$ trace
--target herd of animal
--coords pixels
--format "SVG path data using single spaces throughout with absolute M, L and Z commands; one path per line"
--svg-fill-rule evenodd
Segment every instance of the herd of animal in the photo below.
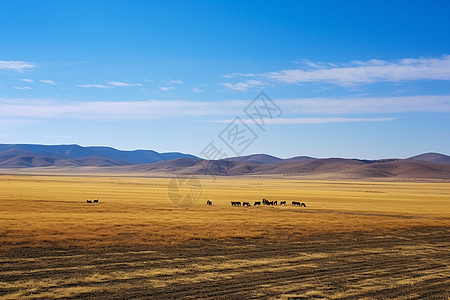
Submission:
M 250 207 L 251 206 L 250 202 L 242 202 L 242 206 L 240 201 L 231 201 L 231 205 L 234 206 Z M 262 202 L 263 205 L 276 206 L 278 205 L 278 201 L 270 201 L 266 199 L 263 199 Z M 306 204 L 301 202 L 293 201 L 292 202 L 292 206 L 306 207 Z M 87 203 L 98 203 L 100 199 L 96 199 L 94 200 L 86 200 Z M 261 206 L 261 201 L 255 201 L 253 206 Z M 208 200 L 207 200 L 206 204 L 209 206 L 213 205 L 212 201 Z M 282 205 L 286 206 L 287 201 L 280 201 L 280 206 Z
M 264 205 L 274 206 L 278 206 L 278 201 L 270 201 L 266 199 L 263 199 L 262 202 L 260 201 L 255 201 L 253 206 L 261 206 L 261 203 Z M 249 207 L 251 206 L 250 202 L 242 202 L 242 205 L 240 201 L 231 201 L 231 206 L 236 206 Z M 292 201 L 292 206 L 306 207 L 306 203 L 296 201 Z M 280 201 L 280 206 L 286 206 L 288 202 L 284 201 Z M 209 200 L 208 199 L 206 204 L 209 206 L 212 206 L 213 202 Z

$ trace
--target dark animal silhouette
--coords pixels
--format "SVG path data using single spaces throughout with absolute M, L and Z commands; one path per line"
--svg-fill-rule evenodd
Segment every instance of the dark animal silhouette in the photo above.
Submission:
M 249 202 L 243 202 L 242 206 L 249 207 L 251 206 Z
M 99 201 L 100 200 L 97 199 L 93 200 L 93 203 L 98 203 Z
M 263 204 L 266 205 L 272 205 L 273 206 L 274 205 L 274 201 L 268 201 L 267 199 L 263 199 Z
M 275 201 L 274 200 L 273 205 L 278 205 L 277 201 Z
M 305 203 L 301 203 L 300 207 L 301 206 L 306 207 L 306 204 Z
M 241 202 L 239 201 L 235 202 L 236 204 L 236 206 L 241 206 Z
M 207 199 L 207 204 L 208 206 L 212 206 L 212 201 L 208 200 Z
M 234 206 L 241 206 L 241 202 L 237 201 L 231 201 L 231 205 Z
M 292 201 L 292 205 L 295 206 L 300 206 L 300 202 L 294 201 Z
M 87 203 L 92 203 L 92 200 L 86 200 Z
M 282 201 L 281 200 L 280 205 L 286 205 L 286 201 Z
M 261 202 L 259 201 L 255 201 L 254 204 L 254 206 L 260 206 L 261 204 Z

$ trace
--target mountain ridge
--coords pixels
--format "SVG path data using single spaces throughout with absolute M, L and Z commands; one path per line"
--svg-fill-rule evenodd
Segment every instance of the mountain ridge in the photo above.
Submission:
M 0 169 L 9 169 L 58 168 L 62 170 L 66 168 L 90 167 L 100 169 L 105 172 L 132 173 L 167 173 L 185 175 L 212 175 L 229 176 L 252 175 L 292 175 L 327 178 L 423 178 L 450 179 L 450 156 L 438 153 L 425 153 L 403 159 L 381 159 L 377 160 L 336 158 L 317 158 L 306 156 L 299 156 L 291 158 L 280 158 L 270 155 L 261 153 L 218 160 L 204 160 L 193 155 L 176 152 L 161 153 L 151 150 L 139 150 L 127 151 L 119 150 L 109 147 L 84 147 L 77 145 L 55 145 L 51 146 L 26 144 L 0 144 Z

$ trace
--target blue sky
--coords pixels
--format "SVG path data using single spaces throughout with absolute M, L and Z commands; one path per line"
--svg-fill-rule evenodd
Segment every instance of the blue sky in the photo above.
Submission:
M 226 155 L 266 153 L 282 157 L 296 156 L 377 158 L 405 157 L 429 151 L 450 154 L 450 26 L 448 1 L 110 1 L 0 1 L 0 143 L 20 143 L 105 145 L 123 149 L 152 149 L 160 152 L 179 151 L 199 155 L 211 142 Z M 221 134 L 237 116 L 258 138 L 239 151 L 221 138 Z M 265 117 L 264 128 L 259 127 L 244 110 L 262 90 L 282 112 Z

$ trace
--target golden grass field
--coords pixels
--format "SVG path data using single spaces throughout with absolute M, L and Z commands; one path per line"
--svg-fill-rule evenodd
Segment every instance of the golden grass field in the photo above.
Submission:
M 369 298 L 402 298 L 406 299 L 438 296 L 443 299 L 448 296 L 449 274 L 450 182 L 375 182 L 302 180 L 293 178 L 221 177 L 214 181 L 207 177 L 201 178 L 202 197 L 189 209 L 176 207 L 168 198 L 167 186 L 170 178 L 62 176 L 24 176 L 2 175 L 0 179 L 0 265 L 0 298 L 39 298 L 84 297 L 172 299 L 278 299 L 284 294 L 299 294 L 306 299 L 317 298 L 326 299 Z M 288 202 L 288 206 L 232 207 L 229 201 L 259 201 L 263 198 Z M 248 285 L 248 289 L 230 284 L 221 292 L 223 279 L 232 281 L 241 276 Z M 215 294 L 209 289 L 199 287 L 204 281 L 214 286 Z M 307 207 L 292 207 L 291 201 L 305 202 Z M 263 280 L 267 274 L 275 274 L 279 280 Z M 85 199 L 99 199 L 100 203 L 88 204 Z M 423 255 L 436 255 L 431 261 L 423 260 Z M 406 275 L 388 275 L 404 269 Z M 205 205 L 207 198 L 213 201 L 212 208 Z M 318 271 L 330 269 L 329 277 Z M 432 293 L 421 285 L 431 287 L 437 294 Z M 212 257 L 211 253 L 218 254 L 208 261 L 204 256 Z M 391 262 L 397 257 L 401 258 L 395 265 Z M 275 257 L 268 256 L 268 252 L 276 253 Z M 163 258 L 166 264 L 157 264 Z M 394 293 L 403 289 L 402 295 Z

